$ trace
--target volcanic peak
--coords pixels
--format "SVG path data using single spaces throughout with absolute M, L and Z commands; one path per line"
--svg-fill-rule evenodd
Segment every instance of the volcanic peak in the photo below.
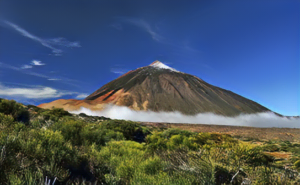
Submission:
M 210 84 L 202 80 L 195 76 L 185 73 L 180 72 L 156 60 L 149 66 L 142 67 L 131 71 L 106 84 L 91 94 L 83 100 L 65 100 L 41 105 L 39 106 L 49 108 L 54 106 L 60 108 L 64 108 L 67 110 L 75 110 L 84 107 L 94 110 L 102 110 L 109 104 L 128 107 L 134 110 L 141 110 L 159 112 L 170 112 L 177 111 L 187 115 L 195 115 L 201 113 L 210 112 L 226 116 L 237 116 L 243 113 L 249 114 L 270 111 L 270 110 L 255 102 L 232 92 Z
M 172 71 L 179 72 L 173 68 L 170 67 L 157 60 L 155 61 L 149 65 L 149 66 L 162 69 L 168 69 Z

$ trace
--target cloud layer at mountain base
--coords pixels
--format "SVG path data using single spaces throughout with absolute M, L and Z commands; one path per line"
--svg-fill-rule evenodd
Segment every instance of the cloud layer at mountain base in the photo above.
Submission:
M 127 107 L 116 106 L 114 105 L 109 105 L 102 111 L 93 111 L 89 109 L 82 107 L 77 111 L 71 111 L 75 114 L 84 113 L 88 115 L 95 116 L 101 116 L 108 117 L 114 119 L 120 119 L 136 121 L 147 122 L 156 122 L 179 123 L 207 124 L 222 125 L 242 126 L 261 127 L 275 127 L 296 128 L 300 128 L 300 118 L 292 118 L 280 117 L 271 112 L 267 112 L 254 114 L 242 114 L 238 116 L 234 117 L 226 117 L 221 115 L 217 115 L 212 113 L 201 113 L 194 116 L 185 115 L 179 112 L 164 112 L 142 111 L 135 111 Z

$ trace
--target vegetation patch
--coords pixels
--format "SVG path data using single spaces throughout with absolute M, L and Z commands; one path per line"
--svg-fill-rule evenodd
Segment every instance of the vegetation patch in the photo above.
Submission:
M 26 184 L 30 185 L 39 184 L 112 184 L 124 185 L 129 184 L 204 184 L 267 184 L 300 184 L 300 143 L 295 142 L 275 140 L 259 141 L 233 137 L 227 134 L 208 132 L 194 132 L 178 128 L 157 127 L 129 121 L 119 120 L 112 120 L 102 117 L 96 117 L 84 115 L 73 115 L 61 109 L 44 110 L 33 106 L 25 106 L 12 101 L 0 99 L 0 184 Z

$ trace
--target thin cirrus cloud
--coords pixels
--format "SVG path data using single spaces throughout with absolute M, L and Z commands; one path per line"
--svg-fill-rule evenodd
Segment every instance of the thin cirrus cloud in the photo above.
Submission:
M 123 74 L 127 72 L 128 70 L 120 68 L 112 68 L 109 70 L 113 73 L 118 74 Z
M 71 42 L 66 39 L 61 37 L 59 38 L 48 39 L 44 39 L 34 35 L 34 34 L 28 32 L 28 31 L 13 23 L 8 21 L 4 21 L 6 24 L 22 35 L 34 41 L 38 42 L 42 45 L 52 50 L 52 53 L 56 56 L 61 56 L 63 52 L 64 51 L 56 46 L 73 47 L 81 47 L 80 43 L 78 42 Z
M 30 65 L 24 65 L 20 68 L 23 69 L 29 69 L 33 67 Z
M 149 23 L 142 19 L 129 17 L 123 17 L 119 18 L 119 20 L 125 23 L 128 23 L 136 26 L 142 29 L 148 33 L 152 38 L 154 40 L 158 42 L 162 42 L 164 41 L 164 37 L 159 34 Z
M 111 24 L 110 26 L 118 30 L 122 30 L 123 29 L 121 24 L 119 23 L 113 23 L 115 24 Z
M 173 40 L 170 40 L 159 33 L 156 26 L 151 25 L 150 23 L 141 18 L 127 17 L 120 17 L 117 19 L 121 22 L 133 25 L 139 27 L 151 36 L 153 40 L 157 41 L 159 43 L 167 45 L 175 48 L 182 52 L 183 51 L 187 51 L 196 53 L 200 52 L 197 49 L 192 47 L 187 39 L 177 42 Z M 111 26 L 119 30 L 122 30 L 122 26 L 118 23 L 114 23 L 116 24 L 112 24 Z
M 77 87 L 79 87 L 78 82 L 80 82 L 80 81 L 67 78 L 56 78 L 42 74 L 26 70 L 22 69 L 22 66 L 21 68 L 17 67 L 7 64 L 0 62 L 0 68 L 4 68 L 9 69 L 20 72 L 24 74 L 25 74 L 42 78 L 52 81 L 55 79 L 55 80 L 60 82 L 66 84 Z
M 16 71 L 18 71 L 25 74 L 34 76 L 44 78 L 51 78 L 45 75 L 33 72 L 28 71 L 26 70 L 21 70 L 25 68 L 20 67 L 22 68 L 17 67 L 7 64 L 0 62 L 0 68 L 4 68 L 9 69 Z

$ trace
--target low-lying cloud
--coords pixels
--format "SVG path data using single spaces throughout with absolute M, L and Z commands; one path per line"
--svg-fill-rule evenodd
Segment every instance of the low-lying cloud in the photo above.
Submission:
M 238 116 L 234 117 L 226 117 L 221 115 L 217 115 L 212 113 L 201 113 L 194 116 L 185 115 L 179 112 L 164 112 L 142 111 L 135 111 L 126 107 L 117 106 L 113 105 L 109 105 L 102 111 L 93 111 L 89 109 L 82 107 L 77 111 L 71 111 L 76 114 L 83 113 L 88 115 L 95 116 L 101 116 L 108 117 L 114 119 L 120 119 L 136 121 L 147 122 L 156 122 L 179 123 L 185 123 L 204 124 L 225 125 L 240 126 L 263 127 L 275 127 L 296 128 L 300 128 L 300 118 L 292 118 L 280 117 L 275 114 L 271 112 L 267 112 L 254 114 L 242 114 Z

